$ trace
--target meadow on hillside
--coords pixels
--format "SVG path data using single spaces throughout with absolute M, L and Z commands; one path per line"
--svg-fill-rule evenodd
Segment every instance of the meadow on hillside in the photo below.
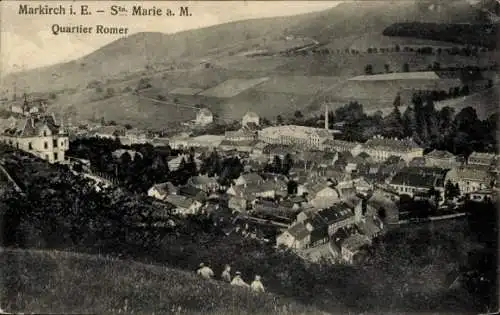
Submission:
M 256 294 L 247 289 L 233 287 L 220 281 L 204 280 L 196 276 L 194 272 L 188 272 L 159 266 L 142 264 L 132 261 L 115 259 L 101 255 L 92 256 L 60 251 L 12 250 L 3 250 L 0 260 L 1 265 L 0 270 L 0 304 L 3 310 L 10 312 L 43 313 L 117 314 L 121 313 L 168 314 L 321 314 L 319 310 L 299 304 L 293 301 L 268 294 Z

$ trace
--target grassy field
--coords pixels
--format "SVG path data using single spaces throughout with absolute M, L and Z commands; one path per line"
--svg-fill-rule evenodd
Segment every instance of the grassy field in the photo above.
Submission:
M 449 106 L 455 109 L 456 113 L 457 112 L 466 107 L 471 106 L 476 109 L 477 114 L 480 119 L 484 119 L 487 118 L 494 113 L 497 112 L 500 105 L 499 85 L 495 85 L 494 87 L 484 91 L 465 97 L 461 97 L 456 99 L 452 99 L 443 101 L 436 104 L 436 108 L 441 108 L 445 106 Z
M 212 97 L 226 98 L 230 98 L 235 96 L 257 85 L 261 84 L 270 78 L 264 77 L 265 78 L 249 79 L 232 79 L 225 81 L 222 83 L 201 93 L 202 95 Z
M 50 251 L 4 250 L 1 255 L 1 307 L 8 312 L 41 313 L 74 313 L 115 314 L 119 313 L 160 314 L 174 313 L 191 314 L 268 314 L 272 313 L 291 314 L 322 314 L 317 309 L 301 305 L 290 300 L 281 299 L 269 294 L 256 295 L 245 289 L 235 288 L 218 281 L 203 281 L 192 273 L 161 267 L 97 256 L 90 256 L 66 252 Z
M 314 95 L 318 92 L 333 88 L 336 85 L 342 82 L 346 78 L 327 76 L 274 76 L 267 81 L 255 87 L 256 90 L 260 92 L 283 93 L 301 95 Z

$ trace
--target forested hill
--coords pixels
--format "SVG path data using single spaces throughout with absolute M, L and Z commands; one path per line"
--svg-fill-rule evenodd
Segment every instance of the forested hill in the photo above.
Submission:
M 496 49 L 499 28 L 497 24 L 446 24 L 430 23 L 408 22 L 406 23 L 395 23 L 388 27 L 383 31 L 383 35 L 387 36 L 410 37 L 421 39 L 446 41 L 460 44 L 486 47 L 492 49 Z

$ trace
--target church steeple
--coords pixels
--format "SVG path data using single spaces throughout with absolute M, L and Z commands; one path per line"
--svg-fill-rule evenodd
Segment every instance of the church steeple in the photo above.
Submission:
M 24 93 L 24 99 L 23 108 L 22 106 L 23 113 L 24 115 L 28 115 L 30 112 L 30 107 L 27 99 L 27 95 L 28 94 Z

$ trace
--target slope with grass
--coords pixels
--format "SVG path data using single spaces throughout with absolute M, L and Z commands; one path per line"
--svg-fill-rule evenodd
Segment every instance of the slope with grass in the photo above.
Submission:
M 290 300 L 284 299 L 268 294 L 255 294 L 246 289 L 232 287 L 219 281 L 207 281 L 199 279 L 195 274 L 168 268 L 109 258 L 56 251 L 3 250 L 1 256 L 1 305 L 4 310 L 11 312 L 112 314 L 121 313 L 156 313 L 163 314 L 175 311 L 185 314 L 268 314 L 283 310 L 284 305 L 288 311 L 282 314 L 322 314 L 317 309 L 301 305 Z

